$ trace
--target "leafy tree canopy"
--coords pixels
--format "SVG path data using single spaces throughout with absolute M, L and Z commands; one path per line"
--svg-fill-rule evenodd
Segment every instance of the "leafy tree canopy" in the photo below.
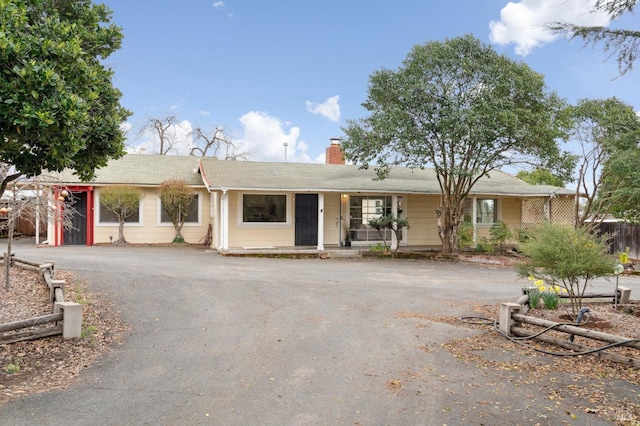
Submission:
M 616 148 L 608 158 L 603 167 L 603 184 L 599 196 L 609 198 L 609 212 L 615 217 L 631 223 L 640 223 L 640 129 L 625 134 L 620 139 Z
M 568 123 L 563 101 L 546 90 L 543 77 L 524 64 L 497 54 L 491 47 L 468 35 L 463 37 L 415 46 L 398 70 L 381 69 L 370 76 L 368 100 L 362 105 L 371 113 L 365 119 L 348 121 L 342 145 L 347 158 L 367 167 L 373 165 L 383 179 L 394 165 L 422 168 L 431 165 L 435 170 L 442 194 L 442 203 L 436 214 L 444 251 L 456 250 L 456 231 L 462 216 L 464 201 L 473 185 L 491 171 L 508 165 L 526 162 L 533 164 L 558 164 L 557 159 L 561 157 L 556 140 L 564 135 L 563 130 Z
M 578 165 L 577 193 L 584 197 L 584 205 L 581 210 L 576 207 L 577 224 L 584 224 L 587 219 L 603 218 L 617 202 L 625 204 L 625 197 L 630 196 L 629 192 L 638 191 L 633 178 L 638 172 L 640 165 L 637 161 L 638 137 L 640 130 L 640 120 L 631 106 L 615 98 L 606 99 L 583 99 L 569 110 L 574 122 L 571 133 L 571 138 L 580 145 L 581 150 Z
M 0 0 L 0 141 L 0 161 L 14 167 L 15 172 L 3 180 L 1 190 L 21 173 L 29 177 L 39 174 L 43 170 L 60 171 L 65 168 L 72 168 L 84 180 L 91 179 L 96 168 L 106 165 L 107 159 L 120 157 L 124 152 L 124 137 L 119 126 L 131 114 L 119 104 L 121 93 L 112 84 L 112 72 L 100 62 L 120 47 L 122 36 L 121 29 L 110 23 L 110 11 L 103 5 L 94 5 L 90 0 Z
M 566 183 L 563 179 L 555 175 L 546 169 L 540 168 L 536 168 L 530 171 L 519 171 L 516 175 L 516 177 L 532 185 L 549 185 L 561 187 L 564 187 Z

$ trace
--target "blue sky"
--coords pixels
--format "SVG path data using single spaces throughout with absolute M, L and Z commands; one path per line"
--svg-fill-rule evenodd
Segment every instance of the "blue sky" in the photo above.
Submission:
M 381 68 L 397 69 L 414 45 L 471 34 L 513 59 L 526 62 L 532 69 L 544 75 L 547 86 L 572 103 L 583 98 L 605 98 L 615 96 L 640 111 L 639 69 L 619 78 L 616 63 L 599 48 L 582 48 L 582 43 L 556 39 L 544 29 L 544 22 L 562 21 L 636 28 L 637 23 L 633 14 L 610 24 L 605 17 L 587 13 L 594 0 L 524 0 L 508 2 L 503 0 L 399 0 L 392 2 L 373 0 L 273 0 L 106 0 L 105 4 L 113 11 L 112 21 L 122 27 L 125 36 L 122 48 L 104 61 L 115 71 L 114 83 L 123 93 L 122 104 L 133 113 L 127 124 L 129 152 L 137 152 L 142 146 L 149 152 L 157 152 L 158 144 L 151 133 L 140 130 L 148 119 L 175 116 L 179 123 L 172 128 L 178 153 L 187 154 L 192 141 L 188 133 L 197 126 L 211 133 L 219 125 L 253 161 L 284 161 L 286 141 L 288 161 L 324 162 L 324 153 L 331 137 L 340 137 L 346 120 L 362 118 L 367 114 L 360 104 L 366 100 L 369 74 Z

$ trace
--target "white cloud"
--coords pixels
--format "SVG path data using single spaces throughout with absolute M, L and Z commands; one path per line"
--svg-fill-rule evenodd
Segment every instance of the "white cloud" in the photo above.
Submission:
M 239 120 L 243 128 L 243 134 L 236 142 L 240 151 L 248 153 L 250 161 L 275 161 L 282 162 L 285 158 L 285 149 L 284 144 L 286 143 L 287 162 L 310 162 L 311 160 L 307 153 L 308 147 L 304 141 L 299 140 L 301 130 L 297 127 L 289 127 L 285 129 L 285 125 L 280 119 L 271 116 L 264 112 L 251 111 L 243 115 Z
M 197 112 L 201 115 L 205 116 L 209 116 L 211 113 L 212 112 L 208 111 L 200 110 L 202 111 Z
M 591 13 L 596 0 L 573 0 L 569 1 L 553 0 L 521 0 L 517 2 L 510 2 L 500 11 L 500 21 L 490 21 L 490 40 L 499 45 L 514 43 L 516 54 L 524 56 L 528 55 L 532 49 L 553 41 L 560 36 L 551 32 L 546 27 L 547 23 L 562 22 L 588 26 L 607 26 L 610 20 L 606 13 Z
M 306 100 L 306 107 L 308 111 L 314 114 L 318 114 L 327 118 L 333 122 L 339 122 L 340 117 L 339 95 L 327 98 L 325 102 L 321 103 L 314 103 Z
M 217 1 L 212 4 L 212 5 L 214 8 L 219 9 L 223 7 L 224 7 L 225 3 L 222 1 Z

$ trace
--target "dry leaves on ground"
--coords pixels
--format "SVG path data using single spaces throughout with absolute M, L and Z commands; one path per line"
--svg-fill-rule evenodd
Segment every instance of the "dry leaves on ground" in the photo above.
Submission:
M 0 345 L 0 406 L 21 395 L 63 388 L 70 384 L 84 368 L 88 367 L 98 356 L 120 343 L 127 328 L 113 308 L 113 304 L 99 295 L 88 291 L 84 283 L 80 277 L 70 272 L 57 270 L 55 278 L 65 280 L 65 300 L 83 304 L 83 338 L 64 340 L 61 335 L 36 340 Z M 0 300 L 0 324 L 53 313 L 53 304 L 49 302 L 49 291 L 39 271 L 13 266 L 11 270 L 10 284 L 7 290 L 4 272 L 0 280 L 0 288 L 3 294 Z
M 447 342 L 443 347 L 458 358 L 475 364 L 480 368 L 503 372 L 508 375 L 515 371 L 525 374 L 521 379 L 525 384 L 538 384 L 549 393 L 546 398 L 553 399 L 568 397 L 578 398 L 585 401 L 585 405 L 580 408 L 587 412 L 594 413 L 619 425 L 638 425 L 640 420 L 640 396 L 636 393 L 640 382 L 640 368 L 619 364 L 589 355 L 560 357 L 543 354 L 537 350 L 571 353 L 561 348 L 536 341 L 530 341 L 520 344 L 508 340 L 496 332 L 493 325 L 481 321 L 469 322 L 453 317 L 437 317 L 430 320 L 486 331 L 480 334 Z M 640 317 L 629 313 L 639 306 L 635 304 L 621 306 L 621 311 L 615 311 L 612 304 L 600 303 L 585 303 L 591 310 L 594 317 L 605 319 L 609 324 L 608 328 L 597 331 L 633 339 L 640 339 Z M 499 305 L 477 305 L 470 308 L 480 317 L 495 319 L 499 318 Z M 563 313 L 562 309 L 551 311 L 544 309 L 533 309 L 527 315 L 559 322 L 558 317 Z M 608 385 L 613 380 L 628 382 L 632 397 L 612 393 Z M 607 350 L 638 359 L 640 350 L 627 348 L 616 348 Z M 574 383 L 563 387 L 556 384 L 556 375 L 560 372 L 569 374 Z M 576 336 L 575 342 L 585 346 L 598 347 L 607 344 Z M 559 339 L 568 339 L 568 334 L 552 331 Z M 542 330 L 538 326 L 535 331 Z

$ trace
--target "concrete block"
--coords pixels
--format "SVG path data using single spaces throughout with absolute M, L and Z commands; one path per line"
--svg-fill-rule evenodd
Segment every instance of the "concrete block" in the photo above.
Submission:
M 504 334 L 511 337 L 511 327 L 517 322 L 513 320 L 512 315 L 515 313 L 520 313 L 522 309 L 522 305 L 515 303 L 502 303 L 500 307 L 499 330 Z
M 52 279 L 50 283 L 49 282 L 50 296 L 50 301 L 52 302 L 56 302 L 55 297 L 55 289 L 57 288 L 61 288 L 64 295 L 65 289 L 65 281 L 63 280 L 58 280 Z
M 54 313 L 63 312 L 63 339 L 77 338 L 81 338 L 82 326 L 82 320 L 83 306 L 80 304 L 72 302 L 56 302 L 54 305 Z
M 620 304 L 625 304 L 629 303 L 630 297 L 631 289 L 622 286 L 618 286 L 619 295 L 618 302 Z

